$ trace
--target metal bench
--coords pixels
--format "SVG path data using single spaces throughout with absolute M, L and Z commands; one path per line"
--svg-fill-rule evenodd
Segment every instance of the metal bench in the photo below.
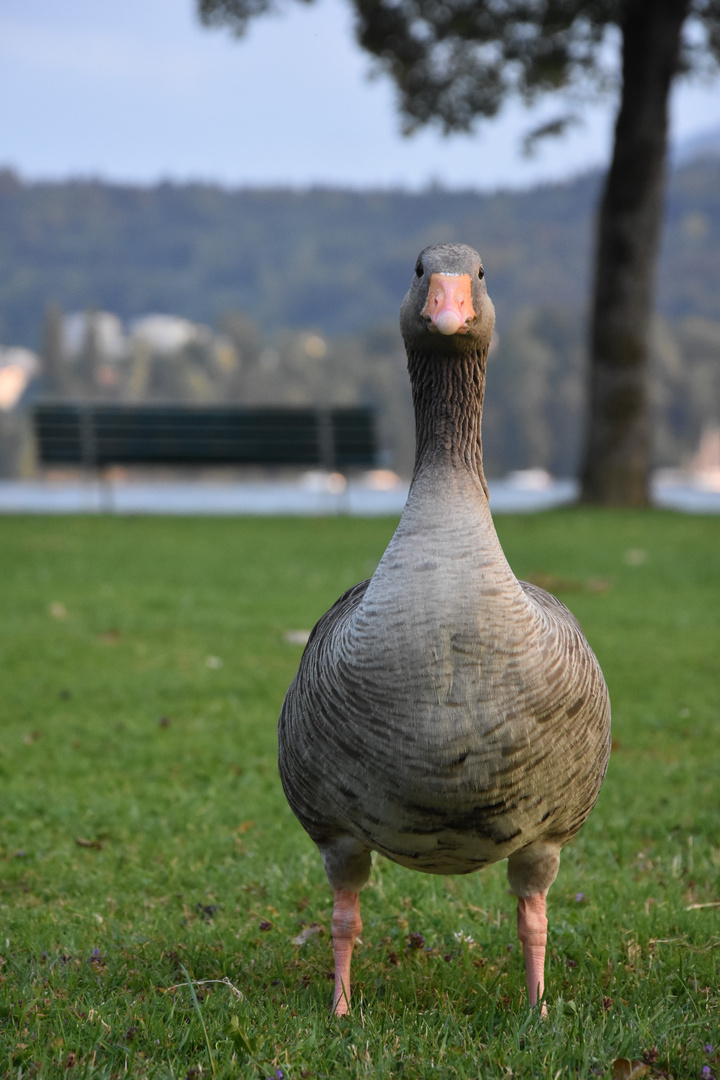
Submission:
M 318 467 L 331 471 L 376 467 L 378 457 L 373 409 L 366 407 L 308 408 L 60 403 L 38 403 L 32 412 L 40 462 L 45 465 L 76 465 L 92 470 L 114 465 L 212 466 L 237 465 Z

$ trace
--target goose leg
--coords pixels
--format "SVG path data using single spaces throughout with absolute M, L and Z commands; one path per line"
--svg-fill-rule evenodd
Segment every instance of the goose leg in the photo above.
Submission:
M 362 929 L 360 914 L 359 893 L 337 887 L 334 891 L 334 901 L 332 921 L 332 931 L 335 967 L 335 984 L 333 1004 L 333 1013 L 338 1016 L 347 1014 L 350 1003 L 350 975 L 351 959 L 354 943 Z
M 510 855 L 508 862 L 508 878 L 511 889 L 518 898 L 517 921 L 518 935 L 523 945 L 529 1003 L 533 1007 L 542 999 L 544 991 L 544 969 L 547 935 L 546 895 L 559 870 L 560 849 L 558 844 L 550 841 L 538 841 Z M 544 1002 L 541 1008 L 542 1016 L 548 1013 Z
M 347 835 L 340 835 L 324 843 L 318 843 L 326 873 L 334 894 L 332 930 L 335 967 L 335 985 L 332 1014 L 340 1016 L 348 1013 L 350 1001 L 350 969 L 353 946 L 362 929 L 359 900 L 359 892 L 368 880 L 371 866 L 370 849 L 354 838 Z
M 517 919 L 518 936 L 523 945 L 529 1003 L 534 1007 L 542 997 L 544 992 L 544 969 L 547 935 L 546 898 L 544 894 L 537 894 L 532 896 L 518 898 Z M 542 1012 L 546 1014 L 546 1008 L 543 1003 Z

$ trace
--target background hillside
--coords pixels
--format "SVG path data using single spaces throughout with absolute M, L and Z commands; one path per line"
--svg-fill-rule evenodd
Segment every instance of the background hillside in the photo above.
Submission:
M 226 190 L 218 186 L 162 184 L 148 189 L 95 182 L 25 183 L 6 170 L 0 176 L 0 345 L 23 345 L 47 352 L 49 304 L 67 311 L 110 311 L 126 323 L 148 312 L 166 312 L 210 326 L 232 348 L 223 350 L 196 341 L 170 358 L 130 352 L 106 376 L 96 340 L 89 340 L 57 384 L 65 395 L 145 399 L 371 403 L 380 409 L 385 446 L 395 466 L 407 472 L 412 460 L 412 423 L 396 316 L 419 249 L 442 238 L 466 241 L 481 250 L 497 315 L 498 338 L 491 357 L 485 428 L 486 457 L 489 474 L 538 465 L 565 476 L 576 472 L 585 389 L 584 324 L 592 256 L 592 222 L 600 179 L 596 174 L 523 192 L 357 192 L 337 190 Z M 720 160 L 710 158 L 686 164 L 672 173 L 660 271 L 654 377 L 658 464 L 680 464 L 693 452 L 704 428 L 720 419 Z
M 396 319 L 398 298 L 404 294 L 415 256 L 425 244 L 441 239 L 464 240 L 482 251 L 501 326 L 522 305 L 552 305 L 574 310 L 585 305 L 591 261 L 592 217 L 600 180 L 596 174 L 523 192 L 502 192 L 491 195 L 430 190 L 425 193 L 224 189 L 214 186 L 162 184 L 152 188 L 126 187 L 98 182 L 24 183 L 8 171 L 0 173 L 0 334 L 4 341 L 36 347 L 44 309 L 51 300 L 68 309 L 105 308 L 127 319 L 151 310 L 167 311 L 213 325 L 230 308 L 249 312 L 266 329 L 310 327 L 332 334 L 362 333 L 373 323 Z M 720 159 L 695 162 L 676 171 L 671 179 L 660 281 L 659 310 L 670 319 L 691 313 L 720 319 Z

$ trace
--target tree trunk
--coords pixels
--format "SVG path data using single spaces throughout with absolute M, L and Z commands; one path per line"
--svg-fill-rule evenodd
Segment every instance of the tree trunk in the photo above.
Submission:
M 656 262 L 663 211 L 669 92 L 678 68 L 682 27 L 691 0 L 627 0 L 623 25 L 622 96 L 616 125 L 614 151 L 599 212 L 595 285 L 591 337 L 591 368 L 589 414 L 582 477 L 581 501 L 604 506 L 647 506 L 651 439 L 648 358 L 648 339 L 654 292 Z

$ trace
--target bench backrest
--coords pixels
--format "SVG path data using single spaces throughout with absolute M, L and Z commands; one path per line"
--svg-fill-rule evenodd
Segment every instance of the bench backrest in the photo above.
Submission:
M 79 465 L 90 468 L 112 465 L 289 465 L 322 467 L 331 471 L 347 468 L 373 468 L 378 463 L 373 409 L 363 406 L 344 408 L 313 408 L 122 405 L 71 403 L 42 403 L 35 406 L 33 417 L 40 461 L 47 465 Z

